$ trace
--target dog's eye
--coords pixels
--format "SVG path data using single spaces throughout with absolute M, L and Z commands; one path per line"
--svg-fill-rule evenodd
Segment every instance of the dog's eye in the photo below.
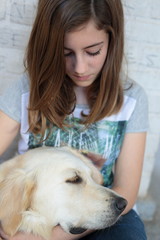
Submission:
M 82 182 L 82 178 L 79 176 L 77 175 L 71 178 L 66 180 L 66 183 L 78 184 Z

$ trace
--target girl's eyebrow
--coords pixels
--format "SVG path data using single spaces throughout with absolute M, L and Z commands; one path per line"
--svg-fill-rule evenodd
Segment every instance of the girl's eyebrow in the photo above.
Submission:
M 103 42 L 100 42 L 93 44 L 86 47 L 84 49 L 92 48 L 93 47 L 101 45 Z M 72 49 L 65 47 L 64 48 L 65 50 L 69 50 L 72 51 Z

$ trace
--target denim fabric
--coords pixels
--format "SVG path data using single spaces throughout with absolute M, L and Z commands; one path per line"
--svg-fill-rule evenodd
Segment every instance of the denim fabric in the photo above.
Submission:
M 127 214 L 123 216 L 118 220 L 116 224 L 111 227 L 107 228 L 103 230 L 96 231 L 93 233 L 83 238 L 80 239 L 83 240 L 147 240 L 147 237 L 145 231 L 144 225 L 139 216 L 134 210 L 132 210 L 127 213 Z

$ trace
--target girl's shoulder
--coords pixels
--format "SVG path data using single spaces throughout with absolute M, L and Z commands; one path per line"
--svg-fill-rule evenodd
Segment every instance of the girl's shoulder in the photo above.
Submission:
M 16 87 L 20 89 L 20 93 L 23 94 L 30 92 L 29 91 L 29 78 L 27 74 L 28 73 L 23 73 L 25 74 L 21 75 L 19 79 L 17 79 L 17 81 L 15 83 Z
M 147 102 L 147 95 L 144 89 L 140 84 L 135 81 L 131 79 L 126 79 L 128 80 L 123 83 L 123 88 L 124 96 L 130 97 L 136 100 L 137 102 L 138 100 L 139 99 L 143 99 L 145 103 L 146 100 Z
M 123 84 L 124 94 L 124 98 L 128 100 L 125 102 L 129 102 L 130 101 L 134 102 L 134 107 L 131 115 L 127 125 L 127 132 L 134 132 L 147 131 L 149 126 L 148 119 L 148 98 L 144 88 L 138 83 L 133 80 L 129 79 Z
M 22 96 L 24 95 L 28 95 L 29 91 L 29 82 L 27 74 L 23 74 L 16 80 L 11 83 L 9 87 L 6 88 L 0 96 L 0 110 L 2 111 L 10 117 L 15 120 L 19 122 L 20 122 L 21 107 L 22 101 Z

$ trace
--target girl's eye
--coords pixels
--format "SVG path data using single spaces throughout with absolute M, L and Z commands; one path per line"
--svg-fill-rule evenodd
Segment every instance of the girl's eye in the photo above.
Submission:
M 102 49 L 99 50 L 95 52 L 85 52 L 90 56 L 95 56 L 100 54 L 101 50 Z M 67 52 L 69 53 L 64 53 L 65 58 L 66 57 L 69 57 L 73 55 L 75 53 L 71 52 Z
M 67 52 L 69 53 L 64 53 L 64 55 L 65 57 L 72 56 L 73 52 Z
M 95 52 L 87 52 L 88 55 L 93 56 L 99 55 L 101 51 L 101 49 Z

